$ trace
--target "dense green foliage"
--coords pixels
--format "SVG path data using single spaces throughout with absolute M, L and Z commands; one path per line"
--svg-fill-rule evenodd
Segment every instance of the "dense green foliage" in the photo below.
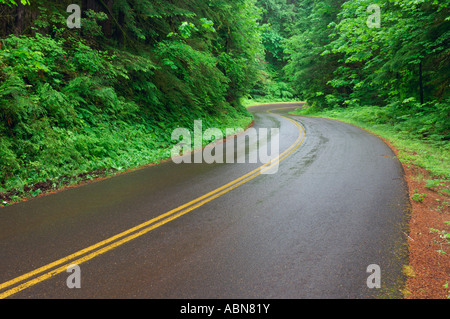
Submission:
M 448 89 L 450 69 L 450 22 L 448 18 L 449 1 L 420 0 L 380 0 L 324 1 L 307 0 L 297 2 L 304 13 L 299 18 L 295 27 L 296 32 L 286 43 L 289 60 L 285 69 L 293 86 L 310 105 L 317 108 L 374 106 L 383 108 L 382 112 L 376 112 L 379 121 L 396 126 L 403 131 L 408 130 L 412 135 L 427 139 L 446 148 L 450 137 L 450 97 Z M 377 5 L 381 8 L 380 19 L 380 27 L 370 27 L 367 23 L 372 12 L 367 10 L 370 5 Z
M 263 54 L 256 7 L 253 0 L 171 1 L 145 0 L 83 1 L 83 13 L 80 30 L 67 28 L 67 7 L 72 1 L 35 1 L 28 5 L 2 7 L 5 21 L 12 12 L 23 19 L 3 26 L 0 53 L 0 192 L 13 191 L 19 194 L 30 189 L 32 185 L 43 182 L 56 184 L 69 177 L 96 171 L 118 170 L 150 163 L 170 156 L 172 130 L 177 127 L 192 128 L 195 119 L 203 119 L 203 127 L 245 127 L 252 120 L 251 116 L 239 103 L 240 98 L 247 94 L 257 79 L 259 64 L 256 56 Z
M 309 110 L 300 110 L 295 114 L 323 116 L 344 120 L 376 131 L 396 144 L 404 153 L 403 160 L 412 159 L 415 163 L 428 169 L 434 174 L 449 177 L 448 156 L 450 149 L 450 97 L 448 88 L 450 75 L 450 32 L 449 9 L 450 1 L 416 0 L 257 0 L 263 11 L 262 21 L 264 25 L 263 42 L 266 49 L 266 58 L 273 81 L 267 81 L 261 87 L 267 91 L 275 85 L 282 85 L 297 98 L 307 102 Z M 380 25 L 375 27 L 372 23 L 373 5 L 380 7 Z
M 251 97 L 259 101 L 287 101 L 296 99 L 300 96 L 289 83 L 284 68 L 286 65 L 288 57 L 286 50 L 286 41 L 293 35 L 295 30 L 292 28 L 295 24 L 300 11 L 296 1 L 279 0 L 257 0 L 257 5 L 261 11 L 261 17 L 260 22 L 262 29 L 262 40 L 265 51 L 264 61 L 261 65 L 261 71 L 259 79 L 251 91 Z

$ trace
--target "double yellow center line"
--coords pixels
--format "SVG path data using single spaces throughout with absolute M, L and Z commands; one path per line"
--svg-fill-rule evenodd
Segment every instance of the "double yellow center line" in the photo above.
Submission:
M 225 194 L 260 175 L 262 173 L 276 165 L 295 151 L 303 142 L 305 138 L 305 132 L 303 127 L 297 122 L 285 116 L 279 115 L 290 121 L 296 126 L 299 131 L 299 135 L 296 141 L 285 151 L 270 162 L 265 164 L 250 172 L 206 194 L 150 220 L 107 239 L 46 265 L 4 283 L 0 284 L 0 299 L 6 298 L 23 290 L 35 285 L 67 270 L 71 264 L 79 265 L 145 234 L 184 215 Z

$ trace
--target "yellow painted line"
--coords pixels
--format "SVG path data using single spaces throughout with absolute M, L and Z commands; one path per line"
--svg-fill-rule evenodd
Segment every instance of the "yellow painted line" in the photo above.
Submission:
M 296 141 L 285 151 L 270 162 L 263 165 L 254 170 L 227 184 L 170 211 L 121 233 L 82 250 L 25 274 L 4 283 L 0 285 L 0 290 L 2 290 L 62 264 L 65 264 L 57 268 L 8 290 L 0 294 L 0 299 L 3 299 L 25 289 L 52 277 L 62 272 L 66 271 L 69 265 L 74 264 L 78 265 L 126 243 L 186 214 L 191 211 L 227 193 L 245 183 L 255 178 L 283 160 L 298 148 L 303 142 L 305 138 L 305 130 L 300 124 L 284 116 L 278 115 L 289 120 L 297 127 L 300 133 Z M 83 257 L 75 260 L 72 260 L 85 254 L 89 254 Z M 272 110 L 267 110 L 270 114 Z M 276 108 L 278 110 L 284 108 Z

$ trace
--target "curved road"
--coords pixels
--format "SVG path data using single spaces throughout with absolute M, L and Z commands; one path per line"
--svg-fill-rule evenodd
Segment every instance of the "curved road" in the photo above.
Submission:
M 279 139 L 280 162 L 274 174 L 260 174 L 261 163 L 176 164 L 171 161 L 0 209 L 0 298 L 6 298 L 313 298 L 362 298 L 383 297 L 400 298 L 403 282 L 402 265 L 407 264 L 406 230 L 409 202 L 401 165 L 383 141 L 361 129 L 333 120 L 300 117 L 286 114 L 296 105 L 279 104 L 253 107 L 256 128 L 279 128 L 279 135 L 270 136 Z M 77 263 L 81 276 L 81 289 L 69 289 L 67 266 Z M 381 268 L 381 288 L 368 288 L 368 266 L 374 264 Z M 248 152 L 258 152 L 257 144 L 246 147 Z

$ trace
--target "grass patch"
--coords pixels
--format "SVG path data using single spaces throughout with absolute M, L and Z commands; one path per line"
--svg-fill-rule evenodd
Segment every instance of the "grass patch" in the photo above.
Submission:
M 298 102 L 298 100 L 285 98 L 285 99 L 265 98 L 256 98 L 249 97 L 245 98 L 242 98 L 240 102 L 242 103 L 240 104 L 246 108 L 248 108 L 252 106 L 263 104 L 267 104 L 286 103 L 293 103 Z

